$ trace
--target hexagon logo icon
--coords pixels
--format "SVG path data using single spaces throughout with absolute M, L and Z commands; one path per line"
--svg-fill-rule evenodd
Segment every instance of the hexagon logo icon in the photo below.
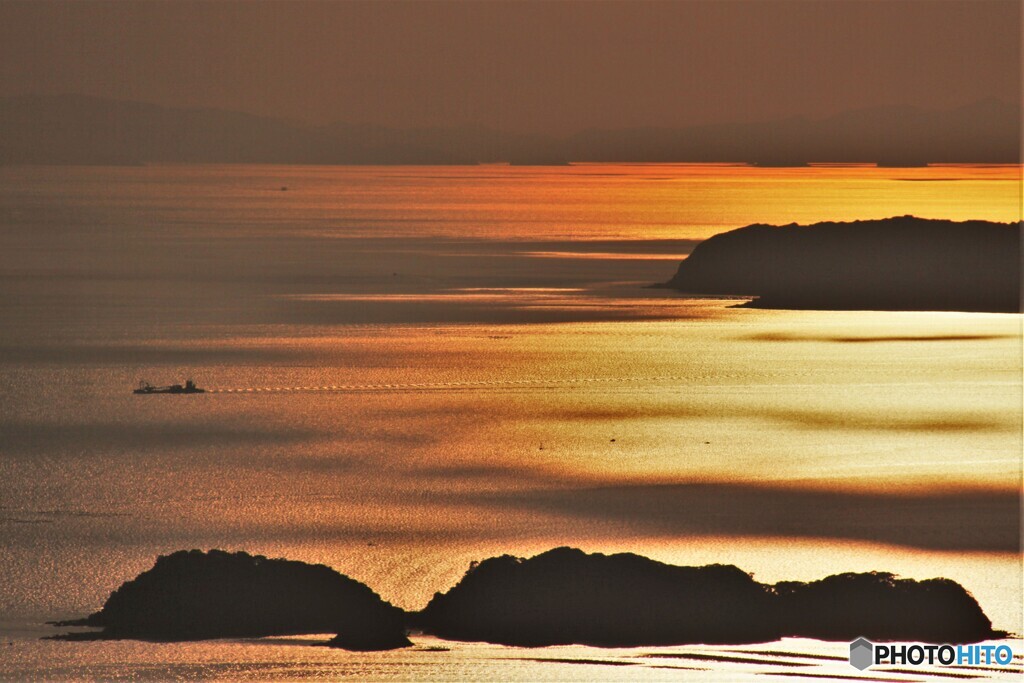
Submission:
M 871 666 L 873 662 L 873 644 L 861 636 L 850 644 L 849 663 L 854 667 L 862 671 Z

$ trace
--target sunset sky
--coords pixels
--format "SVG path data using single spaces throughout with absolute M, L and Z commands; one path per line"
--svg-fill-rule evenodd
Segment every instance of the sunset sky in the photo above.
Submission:
M 0 96 L 69 92 L 190 107 L 216 107 L 318 122 L 366 122 L 399 127 L 476 124 L 507 130 L 563 134 L 592 127 L 665 126 L 802 116 L 819 117 L 850 109 L 897 104 L 946 109 L 990 97 L 1016 103 L 1020 98 L 1020 2 L 996 0 L 885 2 L 764 0 L 588 3 L 360 2 L 7 2 L 0 3 Z

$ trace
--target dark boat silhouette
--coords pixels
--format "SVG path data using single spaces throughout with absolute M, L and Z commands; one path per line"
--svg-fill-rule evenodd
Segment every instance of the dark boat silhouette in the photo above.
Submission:
M 188 379 L 184 385 L 178 384 L 166 386 L 155 386 L 144 380 L 140 381 L 139 387 L 132 392 L 135 394 L 186 394 L 205 393 L 205 390 L 196 386 L 192 379 Z

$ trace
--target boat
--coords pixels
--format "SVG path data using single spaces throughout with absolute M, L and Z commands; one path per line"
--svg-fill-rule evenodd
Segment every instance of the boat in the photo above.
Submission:
M 133 391 L 134 394 L 188 394 L 205 393 L 205 390 L 196 386 L 192 379 L 187 379 L 184 385 L 178 384 L 166 386 L 154 386 L 145 380 L 141 380 L 138 388 Z

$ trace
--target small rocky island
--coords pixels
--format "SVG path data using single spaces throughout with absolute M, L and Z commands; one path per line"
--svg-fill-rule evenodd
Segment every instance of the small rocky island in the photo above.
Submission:
M 664 287 L 692 294 L 756 296 L 747 306 L 763 308 L 838 310 L 924 310 L 1020 312 L 1020 224 L 979 221 L 954 222 L 905 216 L 874 220 L 777 226 L 757 224 L 713 236 L 698 245 Z
M 122 639 L 173 641 L 323 633 L 338 633 L 327 645 L 352 650 L 385 650 L 411 645 L 406 632 L 412 628 L 447 639 L 533 647 L 568 644 L 619 647 L 688 644 L 736 644 L 771 641 L 788 636 L 833 640 L 873 639 L 942 643 L 963 643 L 1001 637 L 972 596 L 961 585 L 947 579 L 907 580 L 882 572 L 840 574 L 812 582 L 760 583 L 734 565 L 672 566 L 633 554 L 591 554 L 564 546 L 527 559 L 505 555 L 473 563 L 459 583 L 445 593 L 437 593 L 422 611 L 409 614 L 385 601 L 365 585 L 322 565 L 223 551 L 181 551 L 159 558 L 154 566 L 112 592 L 102 609 L 86 618 L 56 625 L 98 627 L 100 632 L 63 634 L 55 638 L 71 640 Z
M 786 635 L 837 641 L 853 640 L 862 636 L 878 641 L 901 641 L 935 643 L 955 643 L 972 642 L 1007 635 L 993 630 L 991 623 L 974 598 L 960 584 L 948 579 L 911 580 L 898 578 L 887 572 L 840 573 L 814 582 L 780 582 L 771 587 L 777 601 L 778 617 Z
M 136 639 L 162 641 L 180 641 L 218 638 L 327 633 L 338 633 L 330 645 L 355 650 L 381 650 L 407 646 L 404 611 L 381 599 L 371 588 L 326 566 L 235 552 L 190 550 L 159 557 L 153 567 L 125 583 L 111 594 L 101 610 L 81 620 L 57 623 L 62 626 L 86 626 L 103 628 L 102 632 L 61 636 L 70 639 Z
M 974 642 L 1003 635 L 995 630 L 973 597 L 960 584 L 944 579 L 920 581 L 898 579 L 887 573 L 841 574 L 810 583 L 786 582 L 774 585 L 762 584 L 735 566 L 684 567 L 668 565 L 635 554 L 587 554 L 578 549 L 558 548 L 528 559 L 504 556 L 474 564 L 454 589 L 435 596 L 416 618 L 421 629 L 443 638 L 521 646 L 580 644 L 603 646 L 641 646 L 695 643 L 730 644 L 770 641 L 789 636 L 833 640 L 851 640 L 861 636 L 871 639 L 945 643 Z
M 782 633 L 774 616 L 772 592 L 735 566 L 684 567 L 668 565 L 634 554 L 602 555 L 564 547 L 526 559 L 505 555 L 474 564 L 456 586 L 444 594 L 436 594 L 419 616 L 422 630 L 446 639 L 488 642 L 521 646 L 580 644 L 614 647 L 692 643 L 746 643 L 776 640 Z

